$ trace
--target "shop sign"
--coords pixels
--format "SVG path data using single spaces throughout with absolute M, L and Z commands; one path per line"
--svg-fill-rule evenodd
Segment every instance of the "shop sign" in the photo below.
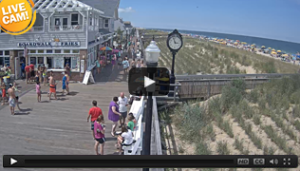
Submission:
M 80 42 L 24 42 L 22 43 L 17 43 L 17 46 L 20 47 L 25 47 L 23 46 L 30 47 L 53 47 L 57 46 L 62 47 L 77 47 L 81 45 Z

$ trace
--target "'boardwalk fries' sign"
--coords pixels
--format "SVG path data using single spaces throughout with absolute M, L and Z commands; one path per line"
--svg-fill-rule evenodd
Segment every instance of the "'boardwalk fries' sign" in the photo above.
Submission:
M 5 32 L 12 35 L 19 35 L 24 33 L 31 29 L 31 28 L 34 24 L 36 19 L 36 11 L 31 10 L 34 6 L 34 4 L 32 0 L 2 0 L 0 3 L 0 21 L 1 29 Z

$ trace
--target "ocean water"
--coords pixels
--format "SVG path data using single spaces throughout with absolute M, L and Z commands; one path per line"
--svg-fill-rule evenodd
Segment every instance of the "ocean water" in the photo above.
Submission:
M 298 52 L 300 52 L 300 43 L 289 42 L 264 38 L 255 37 L 239 35 L 228 34 L 220 33 L 207 32 L 195 31 L 178 30 L 180 33 L 198 35 L 202 35 L 210 37 L 219 38 L 223 39 L 238 40 L 242 42 L 247 42 L 247 44 L 255 44 L 258 46 L 256 47 L 261 47 L 263 44 L 266 48 L 270 47 L 273 49 L 280 50 L 286 53 L 295 54 Z M 165 29 L 159 29 L 158 30 L 167 31 L 171 31 L 173 30 Z

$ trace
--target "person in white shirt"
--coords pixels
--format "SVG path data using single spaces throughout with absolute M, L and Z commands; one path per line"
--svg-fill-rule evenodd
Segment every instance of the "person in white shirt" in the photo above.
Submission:
M 121 135 L 118 136 L 118 140 L 117 147 L 119 150 L 119 154 L 123 153 L 122 152 L 122 146 L 128 146 L 132 144 L 133 142 L 133 134 L 131 130 L 126 127 L 128 126 L 124 125 L 123 124 L 121 131 L 122 129 L 121 133 L 122 131 Z
M 119 123 L 120 121 L 120 125 L 119 127 L 121 128 L 123 124 L 124 126 L 125 122 L 127 115 L 127 114 L 128 98 L 125 96 L 123 92 L 122 93 L 121 91 L 120 96 L 118 99 L 119 111 L 122 115 L 122 117 L 120 117 Z

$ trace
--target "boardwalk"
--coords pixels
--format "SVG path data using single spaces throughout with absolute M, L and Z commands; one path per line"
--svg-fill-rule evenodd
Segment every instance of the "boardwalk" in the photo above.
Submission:
M 95 79 L 98 83 L 92 85 L 70 84 L 72 95 L 64 96 L 60 96 L 58 101 L 52 100 L 50 103 L 44 93 L 42 97 L 42 103 L 37 103 L 35 90 L 30 91 L 21 97 L 21 108 L 26 109 L 30 112 L 28 115 L 21 115 L 11 116 L 9 110 L 8 106 L 4 107 L 0 112 L 0 155 L 8 154 L 15 155 L 65 155 L 94 155 L 95 153 L 93 149 L 94 143 L 90 129 L 90 124 L 86 120 L 88 111 L 91 106 L 92 100 L 98 100 L 98 105 L 103 111 L 106 121 L 107 128 L 106 135 L 105 154 L 111 154 L 115 152 L 115 146 L 116 139 L 110 135 L 111 129 L 111 122 L 107 120 L 108 106 L 113 96 L 118 96 L 121 91 L 125 92 L 127 96 L 127 76 L 123 74 L 123 71 L 115 69 L 114 72 L 111 72 L 111 67 L 107 66 Z M 25 170 L 40 170 L 38 169 L 22 169 Z M 117 170 L 115 169 L 100 169 L 103 170 Z M 62 91 L 59 85 L 58 91 Z M 81 170 L 92 170 L 90 169 L 78 169 Z M 53 170 L 61 170 L 59 169 L 50 169 Z M 2 164 L 2 156 L 0 160 Z

